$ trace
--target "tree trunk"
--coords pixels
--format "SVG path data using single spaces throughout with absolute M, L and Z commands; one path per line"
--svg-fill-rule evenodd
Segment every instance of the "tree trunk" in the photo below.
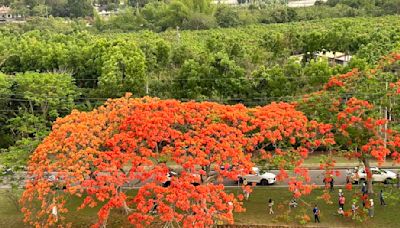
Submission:
M 371 173 L 369 160 L 368 158 L 364 158 L 362 159 L 365 167 L 365 169 L 367 176 L 366 181 L 367 179 L 367 188 L 368 194 L 372 194 L 374 193 L 373 191 L 372 178 L 372 173 Z M 370 173 L 371 175 L 369 178 L 368 173 Z

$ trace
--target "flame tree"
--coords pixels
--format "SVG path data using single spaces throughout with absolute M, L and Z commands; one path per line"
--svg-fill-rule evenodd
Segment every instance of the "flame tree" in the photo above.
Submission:
M 81 199 L 81 206 L 71 210 L 100 206 L 98 213 L 98 221 L 93 227 L 105 227 L 113 209 L 121 209 L 125 211 L 127 220 L 132 224 L 139 227 L 162 223 L 169 225 L 178 224 L 187 227 L 210 227 L 217 221 L 233 223 L 233 211 L 243 211 L 242 202 L 243 196 L 225 192 L 222 179 L 237 179 L 238 174 L 249 173 L 255 159 L 261 158 L 277 162 L 282 169 L 291 163 L 297 176 L 290 178 L 290 189 L 297 196 L 310 193 L 312 189 L 307 170 L 300 167 L 310 148 L 324 144 L 334 144 L 330 130 L 330 125 L 322 124 L 307 119 L 303 113 L 295 110 L 295 106 L 287 103 L 273 103 L 265 107 L 247 108 L 242 105 L 229 106 L 208 102 L 198 103 L 150 98 L 134 99 L 128 94 L 123 98 L 110 100 L 103 106 L 90 112 L 73 111 L 70 115 L 55 122 L 52 133 L 45 139 L 32 156 L 29 165 L 29 181 L 21 199 L 26 222 L 36 227 L 72 224 L 65 224 L 65 214 L 72 208 L 66 208 L 67 197 L 72 195 Z M 162 187 L 162 183 L 166 181 L 169 168 L 166 163 L 175 165 L 181 169 L 179 176 L 172 177 L 170 187 Z M 140 187 L 137 193 L 133 196 L 126 193 L 123 187 L 128 185 Z M 51 211 L 55 206 L 60 214 L 57 222 Z M 283 170 L 280 176 L 283 178 L 288 176 Z M 53 180 L 46 178 L 50 174 L 54 174 Z M 157 214 L 152 212 L 157 204 Z

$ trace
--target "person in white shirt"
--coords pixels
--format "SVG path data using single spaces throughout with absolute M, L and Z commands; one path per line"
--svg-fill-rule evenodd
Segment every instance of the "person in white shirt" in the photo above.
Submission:
M 53 200 L 52 214 L 55 218 L 55 221 L 57 224 L 58 220 L 58 212 L 55 199 L 54 197 Z
M 350 169 L 347 169 L 346 172 L 346 181 L 347 185 L 349 182 L 350 184 L 351 178 L 352 173 Z
M 273 209 L 274 201 L 270 198 L 268 202 L 269 212 L 269 214 L 274 214 L 274 213 Z
M 368 213 L 371 218 L 374 216 L 374 203 L 373 199 L 370 199 L 369 208 L 368 209 Z

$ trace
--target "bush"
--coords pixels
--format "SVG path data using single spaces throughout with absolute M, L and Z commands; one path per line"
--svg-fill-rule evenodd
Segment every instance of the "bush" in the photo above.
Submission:
M 218 25 L 221 27 L 233 27 L 238 26 L 241 24 L 240 21 L 239 14 L 236 10 L 231 7 L 229 7 L 223 6 L 225 7 L 220 7 L 218 8 L 216 14 L 215 12 L 215 17 Z
M 184 21 L 182 25 L 183 30 L 184 29 L 191 30 L 199 30 L 215 28 L 217 25 L 216 19 L 211 15 L 207 15 L 202 13 L 194 13 L 189 16 L 188 20 Z

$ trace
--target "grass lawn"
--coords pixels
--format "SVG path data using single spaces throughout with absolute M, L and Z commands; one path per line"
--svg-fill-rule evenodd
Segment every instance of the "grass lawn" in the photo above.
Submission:
M 374 198 L 375 206 L 375 217 L 361 223 L 350 218 L 338 216 L 337 213 L 338 206 L 337 202 L 338 198 L 338 188 L 331 194 L 332 198 L 333 204 L 328 204 L 322 199 L 316 197 L 322 195 L 322 190 L 314 190 L 310 196 L 304 196 L 299 202 L 299 206 L 288 213 L 288 205 L 291 195 L 286 188 L 257 188 L 250 196 L 249 200 L 244 203 L 247 210 L 245 213 L 239 213 L 235 215 L 235 223 L 240 224 L 274 224 L 272 223 L 299 225 L 299 219 L 295 217 L 306 214 L 312 219 L 310 223 L 314 224 L 312 209 L 316 202 L 321 211 L 321 226 L 330 227 L 362 227 L 367 223 L 369 227 L 380 227 L 382 228 L 399 227 L 400 221 L 399 211 L 400 207 L 398 200 L 386 200 L 387 206 L 380 206 L 377 194 Z M 354 190 L 350 191 L 343 189 L 346 199 L 345 210 L 351 209 L 351 199 L 353 194 L 360 191 L 359 186 L 354 186 Z M 275 203 L 274 207 L 275 215 L 269 215 L 267 209 L 267 202 L 269 198 L 273 199 Z M 393 196 L 398 197 L 400 190 L 393 189 Z M 374 191 L 377 193 L 382 187 L 375 186 Z M 383 191 L 387 192 L 391 191 L 389 187 Z M 233 189 L 233 192 L 238 191 Z M 360 204 L 360 209 L 363 207 Z
M 299 225 L 297 216 L 307 214 L 312 219 L 312 206 L 317 203 L 321 211 L 321 222 L 320 226 L 327 227 L 360 227 L 364 226 L 371 227 L 380 227 L 382 228 L 399 227 L 400 221 L 399 211 L 400 207 L 398 200 L 391 200 L 387 199 L 388 207 L 380 206 L 377 196 L 375 196 L 375 217 L 362 223 L 345 217 L 339 217 L 336 213 L 338 207 L 337 202 L 337 189 L 332 194 L 332 198 L 333 204 L 328 204 L 321 199 L 315 199 L 323 192 L 320 190 L 314 190 L 312 195 L 304 197 L 299 202 L 298 207 L 288 212 L 288 203 L 291 198 L 291 195 L 286 188 L 261 187 L 257 187 L 251 195 L 249 200 L 244 203 L 247 210 L 245 213 L 239 213 L 235 214 L 235 224 L 280 224 Z M 0 190 L 0 227 L 14 228 L 27 227 L 22 221 L 22 214 L 15 209 L 12 204 L 7 201 L 3 194 L 4 190 Z M 96 212 L 98 208 L 86 209 L 80 211 L 72 210 L 79 205 L 77 198 L 71 198 L 68 206 L 71 210 L 67 216 L 67 221 L 74 223 L 73 227 L 87 227 L 96 221 Z M 109 221 L 109 227 L 130 227 L 122 212 L 118 211 L 114 211 Z M 346 198 L 345 211 L 351 208 L 351 197 L 354 192 L 359 191 L 359 187 L 355 185 L 355 189 L 351 191 L 344 190 Z M 275 202 L 274 208 L 275 214 L 269 215 L 267 209 L 267 199 L 272 198 Z M 392 191 L 398 196 L 400 191 L 387 188 L 386 192 Z M 228 189 L 228 191 L 235 193 L 240 193 L 239 189 Z M 381 186 L 375 186 L 375 190 L 377 193 Z M 314 224 L 312 220 L 310 224 Z

